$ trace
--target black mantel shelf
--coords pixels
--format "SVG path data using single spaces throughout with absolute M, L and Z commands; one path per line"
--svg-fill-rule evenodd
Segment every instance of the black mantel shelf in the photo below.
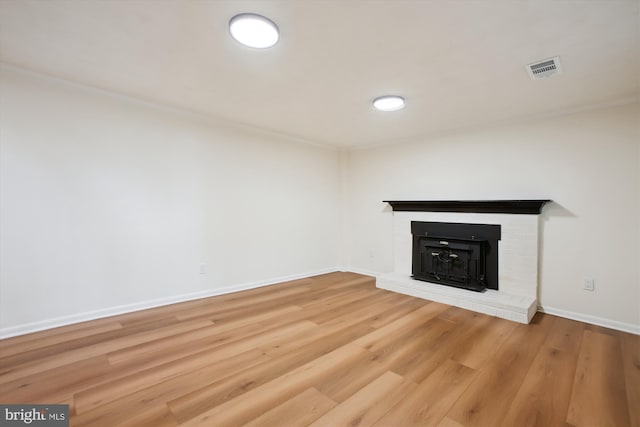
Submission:
M 454 212 L 477 213 L 494 213 L 517 214 L 540 214 L 542 208 L 545 203 L 551 202 L 551 200 L 453 200 L 445 201 L 441 200 L 437 201 L 432 200 L 422 201 L 387 201 L 383 201 L 390 204 L 394 211 L 431 212 Z

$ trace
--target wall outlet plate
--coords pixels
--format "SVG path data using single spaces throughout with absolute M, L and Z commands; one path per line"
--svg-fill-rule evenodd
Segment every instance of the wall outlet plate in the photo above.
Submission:
M 583 282 L 583 289 L 586 290 L 590 291 L 594 291 L 594 287 L 595 283 L 594 279 L 589 278 L 585 278 Z

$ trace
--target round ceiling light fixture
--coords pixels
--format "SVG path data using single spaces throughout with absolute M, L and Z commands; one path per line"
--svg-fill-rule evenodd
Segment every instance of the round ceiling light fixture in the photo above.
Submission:
M 260 49 L 272 47 L 279 41 L 279 30 L 276 24 L 269 19 L 261 15 L 250 13 L 244 13 L 234 16 L 229 23 L 229 28 L 231 36 L 240 43 L 246 46 Z
M 373 100 L 373 105 L 377 110 L 382 111 L 396 111 L 401 109 L 405 107 L 405 101 L 403 97 L 394 95 L 388 95 L 379 97 Z

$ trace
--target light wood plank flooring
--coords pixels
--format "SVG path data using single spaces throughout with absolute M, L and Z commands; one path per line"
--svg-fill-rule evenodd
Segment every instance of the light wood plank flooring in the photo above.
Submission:
M 348 273 L 332 273 L 316 277 L 93 321 L 0 341 L 0 403 L 69 403 L 72 426 L 240 426 L 437 426 L 441 427 L 558 426 L 640 426 L 640 337 L 539 313 L 530 325 L 523 325 L 412 297 L 377 289 L 371 277 Z

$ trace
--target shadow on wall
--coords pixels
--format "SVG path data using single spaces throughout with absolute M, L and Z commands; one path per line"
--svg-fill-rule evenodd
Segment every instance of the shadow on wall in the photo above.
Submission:
M 551 202 L 546 204 L 543 209 L 541 213 L 541 217 L 543 221 L 540 222 L 541 225 L 551 217 L 573 217 L 573 218 L 577 217 L 575 214 L 564 207 L 555 200 Z
M 542 251 L 544 246 L 545 236 L 544 229 L 545 231 L 545 225 L 551 217 L 560 218 L 578 218 L 575 214 L 560 204 L 556 201 L 548 202 L 543 208 L 540 217 L 538 235 L 539 254 L 538 259 L 538 279 L 537 294 L 538 304 L 540 304 L 541 292 L 540 279 L 542 276 L 543 271 L 542 256 Z

